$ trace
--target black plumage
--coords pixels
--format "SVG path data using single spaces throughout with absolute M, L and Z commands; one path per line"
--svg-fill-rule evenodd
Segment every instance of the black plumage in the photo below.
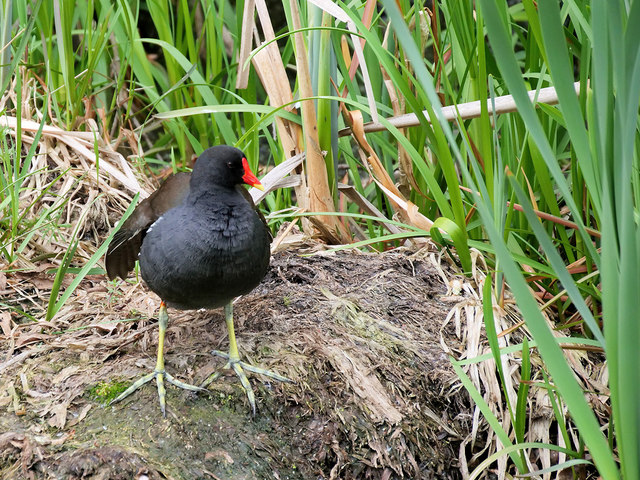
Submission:
M 192 390 L 202 389 L 176 380 L 164 370 L 164 334 L 168 319 L 165 305 L 180 309 L 214 308 L 224 306 L 230 342 L 230 354 L 214 353 L 229 359 L 229 365 L 240 378 L 255 413 L 255 403 L 252 390 L 242 368 L 286 381 L 283 376 L 240 362 L 233 329 L 232 301 L 235 297 L 248 293 L 260 283 L 269 266 L 271 236 L 264 218 L 256 209 L 247 191 L 242 187 L 243 183 L 262 188 L 258 180 L 249 169 L 247 160 L 241 150 L 228 146 L 217 146 L 205 150 L 196 162 L 192 174 L 178 174 L 171 177 L 152 195 L 140 203 L 112 240 L 105 261 L 108 276 L 125 278 L 138 257 L 142 277 L 148 285 L 163 301 L 159 317 L 160 335 L 156 370 L 135 383 L 114 401 L 119 401 L 153 378 L 158 378 L 160 402 L 164 414 L 165 407 L 163 378 L 176 385 Z

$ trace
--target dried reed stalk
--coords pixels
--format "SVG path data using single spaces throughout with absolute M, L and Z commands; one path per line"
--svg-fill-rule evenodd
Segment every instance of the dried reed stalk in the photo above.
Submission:
M 303 100 L 301 108 L 307 160 L 306 164 L 309 187 L 309 209 L 314 212 L 335 212 L 335 207 L 328 183 L 328 178 L 325 161 L 319 143 L 317 127 L 317 119 L 315 106 L 312 100 Z M 302 32 L 294 33 L 295 53 L 300 94 L 302 98 L 314 97 L 309 69 L 307 52 Z M 322 229 L 324 234 L 331 237 L 326 239 L 333 243 L 339 243 L 341 238 L 348 238 L 345 227 L 333 216 L 320 216 L 317 220 L 326 230 Z M 300 15 L 297 0 L 290 0 L 292 21 L 295 31 L 301 29 Z
M 480 101 L 474 101 L 456 105 L 451 105 L 442 107 L 442 114 L 443 118 L 449 121 L 453 121 L 459 118 L 463 120 L 471 119 L 480 117 L 481 113 L 481 106 Z M 487 100 L 488 115 L 496 115 L 513 112 L 517 111 L 517 107 L 513 99 L 512 95 L 506 95 Z M 541 104 L 554 105 L 558 103 L 558 98 L 554 87 L 546 87 L 539 90 L 532 90 L 528 92 L 529 98 L 537 104 Z M 396 128 L 402 128 L 416 126 L 420 124 L 416 114 L 411 113 L 388 118 L 387 121 Z M 370 122 L 364 125 L 363 129 L 365 133 L 383 131 L 388 128 L 381 123 L 374 122 Z M 349 135 L 351 131 L 349 127 L 343 129 L 339 131 L 339 136 Z M 575 82 L 574 87 L 576 94 L 580 93 L 581 87 L 580 82 Z M 422 112 L 428 122 L 432 122 L 426 110 Z
M 244 67 L 251 53 L 251 48 L 255 39 L 256 47 L 261 45 L 254 16 L 256 12 L 264 35 L 264 42 L 273 42 L 250 57 L 251 61 L 273 107 L 285 106 L 288 111 L 295 111 L 293 105 L 293 96 L 285 69 L 275 38 L 275 34 L 270 17 L 267 6 L 264 0 L 248 0 L 244 5 L 242 34 L 240 50 L 238 60 L 238 73 L 237 88 L 246 88 L 248 84 L 249 69 Z M 277 116 L 275 118 L 276 128 L 286 157 L 294 157 L 303 151 L 301 126 Z M 299 175 L 300 181 L 294 186 L 300 208 L 304 211 L 309 211 L 309 196 L 306 177 L 303 173 L 303 166 L 299 165 L 296 170 Z M 310 233 L 312 229 L 311 223 L 306 218 L 301 221 L 304 230 Z
M 386 195 L 389 199 L 394 209 L 398 214 L 403 222 L 410 224 L 427 231 L 431 229 L 433 222 L 418 211 L 418 207 L 410 201 L 406 200 L 393 181 L 382 164 L 377 155 L 366 139 L 363 127 L 362 113 L 359 111 L 349 111 L 343 106 L 343 115 L 345 122 L 349 125 L 355 139 L 359 144 L 364 162 L 363 162 L 370 172 L 372 177 L 379 187 Z

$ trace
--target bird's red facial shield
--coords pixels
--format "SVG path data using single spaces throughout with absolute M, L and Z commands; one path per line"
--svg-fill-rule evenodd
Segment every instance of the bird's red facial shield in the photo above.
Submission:
M 242 164 L 243 162 L 244 174 L 242 180 L 247 184 L 260 190 L 264 191 L 264 187 L 253 173 L 250 168 L 247 159 L 243 157 Z

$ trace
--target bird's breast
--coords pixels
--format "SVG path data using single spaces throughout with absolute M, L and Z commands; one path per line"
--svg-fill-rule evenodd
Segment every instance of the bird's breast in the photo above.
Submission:
M 254 288 L 264 276 L 268 267 L 270 257 L 268 232 L 252 208 L 233 207 L 226 205 L 217 205 L 204 211 L 197 211 L 184 207 L 174 209 L 168 212 L 147 231 L 140 252 L 140 263 L 142 275 L 150 288 L 171 305 L 184 308 L 211 308 L 223 305 L 236 296 L 246 293 Z

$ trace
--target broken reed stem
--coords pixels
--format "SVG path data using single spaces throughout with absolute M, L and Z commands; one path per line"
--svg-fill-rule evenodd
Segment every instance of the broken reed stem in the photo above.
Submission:
M 335 207 L 328 183 L 328 178 L 325 161 L 319 143 L 317 127 L 317 119 L 315 106 L 313 100 L 303 100 L 301 104 L 301 109 L 306 151 L 306 160 L 309 195 L 309 210 L 316 212 L 335 212 Z M 296 32 L 294 36 L 296 61 L 300 94 L 301 98 L 310 98 L 314 96 L 310 76 L 307 53 L 302 32 Z M 326 239 L 333 243 L 339 243 L 341 238 L 348 238 L 344 226 L 334 216 L 319 216 L 318 221 L 327 229 L 323 229 L 323 234 L 329 233 L 333 238 Z M 297 0 L 290 0 L 292 21 L 294 30 L 301 30 L 300 14 Z
M 464 120 L 481 117 L 481 105 L 480 101 L 474 101 L 456 105 L 451 105 L 442 107 L 442 114 L 445 119 L 449 121 L 453 121 L 459 118 Z M 487 106 L 489 115 L 509 113 L 517 111 L 517 107 L 512 95 L 505 95 L 487 100 Z M 539 104 L 554 105 L 558 103 L 558 99 L 556 91 L 554 87 L 548 87 L 538 90 L 532 90 L 528 92 L 529 98 Z M 396 128 L 400 128 L 416 126 L 420 124 L 416 114 L 412 113 L 387 118 L 387 121 Z M 371 122 L 364 125 L 364 133 L 383 131 L 388 128 L 381 123 Z M 345 136 L 351 134 L 351 128 L 347 127 L 339 130 L 339 136 Z M 574 82 L 575 93 L 579 95 L 581 87 L 580 82 Z M 422 112 L 427 121 L 431 122 L 427 110 Z

